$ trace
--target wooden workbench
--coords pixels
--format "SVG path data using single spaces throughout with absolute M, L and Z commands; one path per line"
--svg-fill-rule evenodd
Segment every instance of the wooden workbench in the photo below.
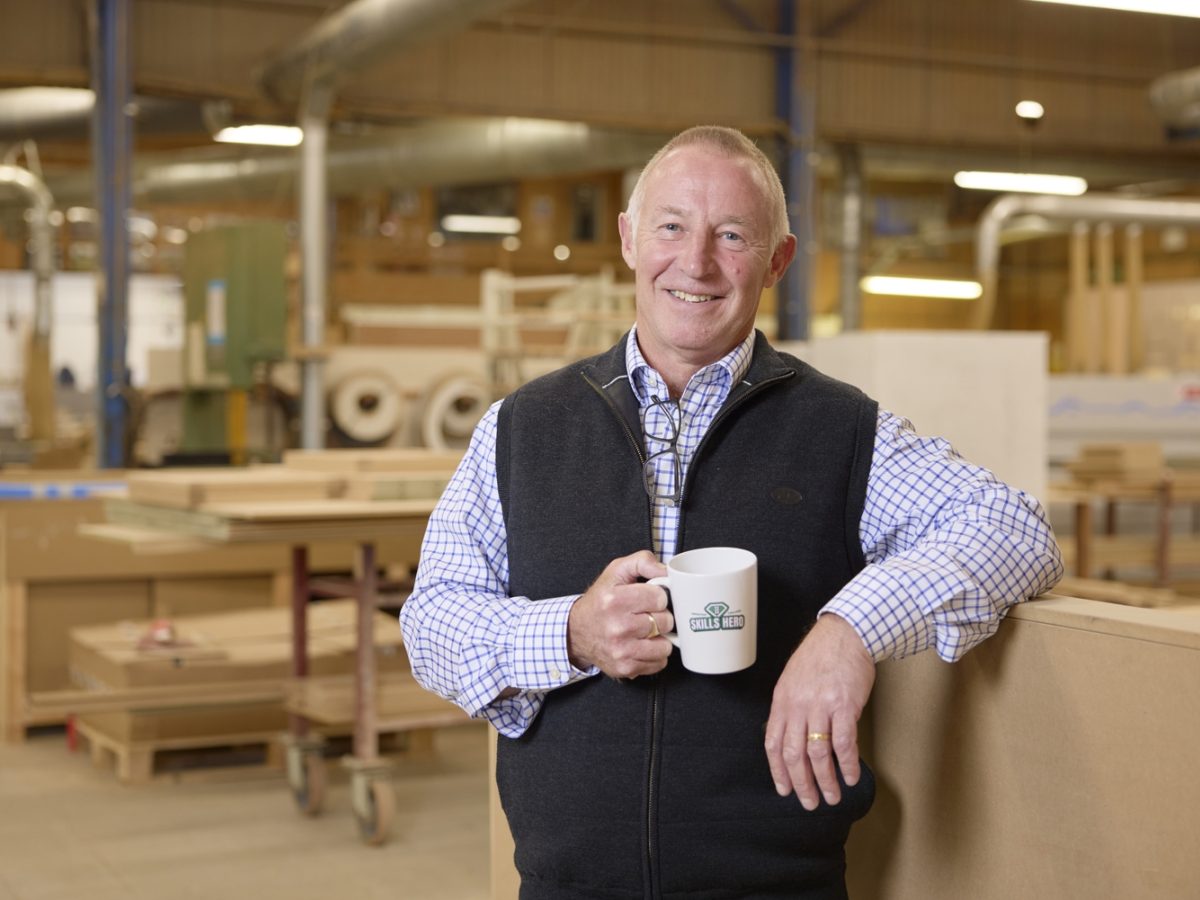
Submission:
M 1153 568 L 1158 587 L 1171 585 L 1175 569 L 1181 566 L 1200 567 L 1200 534 L 1180 535 L 1172 533 L 1171 511 L 1180 506 L 1200 504 L 1200 474 L 1167 471 L 1160 477 L 1151 479 L 1097 480 L 1052 485 L 1048 493 L 1047 502 L 1073 506 L 1074 540 L 1066 543 L 1074 574 L 1082 578 L 1092 577 L 1099 569 L 1110 571 L 1119 567 L 1137 566 Z M 1147 536 L 1120 535 L 1117 509 L 1124 504 L 1152 505 L 1155 509 L 1155 534 Z M 1093 523 L 1095 506 L 1101 506 L 1104 513 L 1104 533 L 1097 536 Z
M 86 534 L 153 554 L 162 543 L 177 551 L 183 542 L 193 541 L 197 550 L 216 545 L 231 547 L 283 543 L 291 546 L 292 676 L 297 682 L 289 693 L 290 737 L 287 743 L 289 783 L 301 812 L 312 815 L 320 810 L 324 791 L 324 770 L 319 741 L 310 731 L 312 719 L 353 721 L 353 754 L 344 761 L 351 772 L 352 801 L 363 838 L 370 844 L 385 841 L 395 811 L 387 764 L 379 756 L 380 708 L 374 654 L 373 616 L 378 604 L 376 542 L 387 537 L 419 542 L 436 499 L 358 500 L 340 498 L 260 501 L 250 503 L 204 502 L 194 509 L 186 497 L 176 506 L 141 503 L 131 499 L 106 500 L 107 523 L 85 527 Z M 355 671 L 352 691 L 341 691 L 343 708 L 333 709 L 338 695 L 304 689 L 309 674 L 307 620 L 310 589 L 309 544 L 321 541 L 345 541 L 355 545 L 353 594 L 358 604 Z M 443 700 L 407 684 L 393 687 L 382 725 L 393 728 L 406 723 L 415 728 L 468 722 L 466 715 Z M 256 476 L 252 470 L 236 476 L 249 482 Z

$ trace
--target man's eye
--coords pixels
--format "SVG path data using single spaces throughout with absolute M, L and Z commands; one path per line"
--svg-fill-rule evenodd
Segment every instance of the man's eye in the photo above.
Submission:
M 680 226 L 676 223 L 666 223 L 661 227 L 665 230 L 669 232 L 676 232 L 680 230 Z
M 739 242 L 743 240 L 742 236 L 736 232 L 729 231 L 722 233 L 722 237 L 727 240 Z

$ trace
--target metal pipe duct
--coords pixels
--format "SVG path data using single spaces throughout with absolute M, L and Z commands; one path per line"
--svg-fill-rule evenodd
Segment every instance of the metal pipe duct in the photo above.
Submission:
M 49 335 L 51 316 L 51 284 L 53 273 L 53 229 L 50 223 L 50 216 L 54 203 L 53 197 L 46 185 L 37 175 L 23 168 L 10 165 L 0 165 L 0 183 L 12 185 L 27 199 L 31 215 L 30 226 L 32 247 L 31 260 L 35 281 L 34 332 L 38 335 Z
M 53 208 L 53 197 L 44 182 L 32 172 L 13 165 L 0 165 L 0 183 L 12 185 L 27 198 L 31 214 L 30 223 L 32 246 L 31 262 L 35 280 L 33 330 L 26 349 L 25 371 L 26 375 L 25 394 L 31 437 L 36 440 L 48 440 L 54 437 L 54 419 L 52 379 L 50 368 L 50 342 L 52 307 L 53 249 L 53 229 L 50 223 L 50 214 Z
M 1117 223 L 1164 224 L 1200 224 L 1200 201 L 1131 198 L 1118 195 L 1049 196 L 1008 194 L 997 198 L 985 209 L 976 228 L 976 271 L 983 290 L 977 309 L 975 325 L 980 328 L 990 327 L 994 313 L 1000 243 L 999 236 L 1005 221 L 1020 214 L 1031 213 L 1050 219 Z
M 328 113 L 333 97 L 333 83 L 322 81 L 309 84 L 302 105 L 300 123 L 304 133 L 301 151 L 299 184 L 300 204 L 302 284 L 301 343 L 309 352 L 301 360 L 301 448 L 320 449 L 324 446 L 325 421 L 324 408 L 324 359 L 317 355 L 324 342 L 326 310 L 327 262 L 328 249 L 327 220 L 328 211 L 327 168 Z
M 357 0 L 319 24 L 298 44 L 264 68 L 259 78 L 263 90 L 278 102 L 293 102 L 300 98 L 305 84 L 332 81 L 373 64 L 385 56 L 449 33 L 465 29 L 471 22 L 514 5 L 521 0 Z
M 329 192 L 334 195 L 348 195 L 376 189 L 496 181 L 530 176 L 557 175 L 641 166 L 662 143 L 662 135 L 603 130 L 582 123 L 514 118 L 437 121 L 394 132 L 385 138 L 365 139 L 329 150 L 326 163 Z M 186 153 L 174 160 L 135 165 L 133 196 L 137 203 L 181 203 L 219 199 L 278 199 L 295 195 L 300 163 L 296 152 L 268 153 L 239 159 L 213 158 L 213 153 L 228 154 L 227 147 Z M 51 188 L 61 204 L 89 203 L 92 195 L 91 176 L 85 173 L 49 179 Z M 0 192 L 0 205 L 8 199 Z
M 20 140 L 45 137 L 88 138 L 95 102 L 94 94 L 90 89 L 53 87 L 26 87 L 0 90 L 0 140 Z M 225 101 L 199 101 L 141 97 L 134 97 L 132 110 L 141 132 L 207 131 L 229 119 L 229 103 Z
M 1179 130 L 1190 130 L 1200 128 L 1200 67 L 1162 75 L 1150 84 L 1149 97 L 1151 105 L 1168 128 Z

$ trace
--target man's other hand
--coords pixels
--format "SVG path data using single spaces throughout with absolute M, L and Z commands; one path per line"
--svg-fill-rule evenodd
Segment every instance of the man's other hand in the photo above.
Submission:
M 595 582 L 573 605 L 568 619 L 568 650 L 571 663 L 582 670 L 594 665 L 606 674 L 619 678 L 630 678 L 655 673 L 664 668 L 672 650 L 671 642 L 661 636 L 649 637 L 654 632 L 665 633 L 674 629 L 674 620 L 667 608 L 666 592 L 661 586 L 645 584 L 640 580 L 666 575 L 666 567 L 650 552 L 644 550 L 612 561 Z
M 857 784 L 861 773 L 856 727 L 874 684 L 875 666 L 860 637 L 846 621 L 833 614 L 821 616 L 793 654 L 776 684 L 764 743 L 777 792 L 784 796 L 794 790 L 805 809 L 814 810 L 819 804 L 818 789 L 830 805 L 840 802 L 841 794 L 835 767 L 835 758 L 847 786 Z

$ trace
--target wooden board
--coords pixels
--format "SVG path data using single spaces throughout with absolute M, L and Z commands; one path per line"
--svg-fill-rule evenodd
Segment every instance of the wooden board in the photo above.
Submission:
M 451 469 L 438 472 L 380 473 L 357 473 L 347 476 L 344 497 L 348 500 L 382 501 L 387 500 L 430 499 L 440 498 L 453 474 Z
M 412 676 L 404 672 L 393 672 L 380 675 L 376 688 L 376 728 L 383 733 L 435 727 L 470 724 L 473 720 L 460 708 L 421 687 Z M 350 726 L 354 718 L 354 682 L 351 676 L 297 679 L 289 681 L 286 708 L 320 725 L 331 726 Z
M 221 504 L 198 510 L 184 510 L 138 504 L 122 500 L 106 502 L 106 515 L 111 523 L 166 531 L 230 543 L 278 542 L 293 543 L 334 540 L 372 540 L 388 536 L 422 534 L 435 502 L 431 499 L 377 502 L 336 500 L 289 503 Z
M 280 466 L 256 466 L 249 468 L 197 469 L 130 473 L 128 477 L 128 497 L 131 502 L 188 509 L 202 507 L 208 504 L 230 502 L 249 503 L 263 501 L 315 501 L 338 496 L 343 490 L 342 480 L 324 473 L 291 469 Z
M 344 473 L 405 473 L 432 472 L 440 474 L 448 471 L 452 473 L 462 458 L 462 451 L 439 451 L 416 448 L 387 448 L 362 450 L 289 450 L 284 453 L 283 466 L 289 469 Z

